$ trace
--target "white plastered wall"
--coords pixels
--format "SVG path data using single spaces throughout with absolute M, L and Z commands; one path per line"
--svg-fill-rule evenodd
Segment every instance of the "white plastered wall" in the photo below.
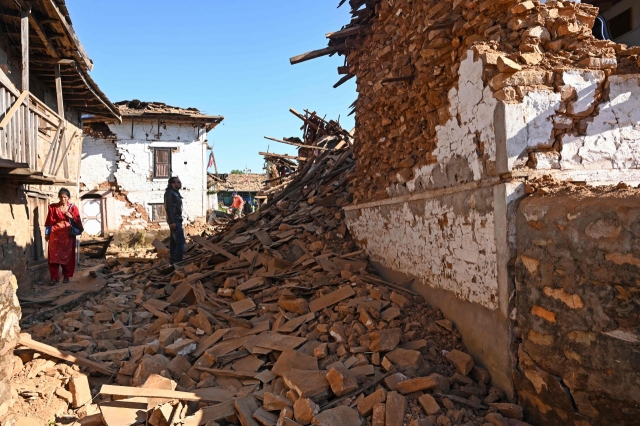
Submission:
M 141 206 L 146 210 L 148 217 L 152 220 L 152 204 L 162 204 L 168 180 L 153 178 L 153 156 L 155 148 L 172 148 L 171 167 L 172 175 L 180 177 L 183 187 L 181 194 L 183 198 L 183 217 L 188 221 L 205 218 L 208 205 L 208 198 L 206 192 L 206 132 L 203 128 L 187 123 L 162 123 L 158 133 L 158 121 L 133 121 L 133 127 L 130 119 L 126 119 L 120 124 L 109 124 L 110 130 L 115 134 L 114 138 L 108 139 L 85 137 L 80 181 L 89 191 L 106 182 L 117 182 L 119 189 L 126 193 L 127 200 L 132 204 Z M 142 216 L 123 201 L 116 200 L 115 204 L 117 227 L 124 229 L 143 229 L 148 225 Z

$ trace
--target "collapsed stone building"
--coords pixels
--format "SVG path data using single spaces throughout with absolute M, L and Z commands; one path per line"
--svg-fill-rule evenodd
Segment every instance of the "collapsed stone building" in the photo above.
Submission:
M 222 121 L 224 117 L 204 114 L 194 108 L 182 108 L 169 106 L 163 103 L 133 100 L 115 103 L 122 117 L 121 121 L 109 120 L 99 117 L 85 119 L 82 149 L 83 156 L 80 177 L 83 219 L 88 236 L 100 236 L 115 233 L 144 230 L 150 228 L 166 227 L 163 197 L 169 177 L 179 176 L 183 185 L 184 215 L 189 222 L 204 221 L 208 210 L 212 208 L 207 192 L 208 133 Z
M 591 33 L 600 11 L 589 2 L 609 7 L 613 14 L 624 2 L 494 1 L 350 0 L 353 20 L 339 31 L 327 34 L 328 47 L 291 58 L 292 64 L 326 55 L 341 54 L 346 56 L 339 83 L 357 77 L 356 126 L 354 150 L 358 165 L 350 180 L 354 203 L 344 208 L 349 231 L 388 277 L 404 273 L 420 279 L 413 287 L 456 324 L 470 353 L 491 372 L 492 380 L 525 407 L 525 420 L 542 425 L 632 425 L 640 414 L 638 285 L 640 252 L 636 244 L 638 201 L 638 142 L 640 138 L 640 47 L 596 39 Z M 628 43 L 637 39 L 638 29 L 624 34 Z

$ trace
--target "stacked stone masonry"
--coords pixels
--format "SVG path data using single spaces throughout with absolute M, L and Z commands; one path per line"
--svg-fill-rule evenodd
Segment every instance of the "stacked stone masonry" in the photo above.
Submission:
M 638 311 L 640 272 L 640 250 L 636 243 L 639 231 L 640 201 L 638 190 L 592 190 L 578 187 L 559 191 L 550 195 L 529 197 L 521 203 L 518 213 L 518 258 L 516 264 L 518 347 L 518 368 L 513 372 L 521 403 L 534 419 L 533 424 L 618 425 L 633 425 L 640 415 L 640 383 L 638 379 L 640 367 L 640 318 Z
M 601 111 L 624 102 L 614 94 L 608 99 L 610 83 L 626 86 L 624 75 L 638 72 L 638 49 L 594 39 L 590 33 L 598 9 L 590 5 L 570 2 L 492 1 L 415 2 L 401 0 L 378 2 L 370 34 L 361 39 L 362 46 L 350 49 L 347 58 L 350 72 L 358 78 L 356 150 L 359 162 L 357 171 L 352 177 L 355 199 L 361 202 L 463 183 L 504 172 L 518 166 L 537 168 L 561 168 L 558 163 L 563 144 L 573 151 L 583 150 L 579 157 L 594 163 L 587 153 L 597 151 L 590 148 L 589 133 L 594 134 L 601 125 L 591 120 Z M 538 118 L 531 121 L 514 121 L 508 131 L 514 143 L 509 153 L 509 164 L 495 164 L 491 131 L 486 126 L 498 100 L 506 103 L 507 112 L 527 116 L 531 113 Z M 582 168 L 579 159 L 567 152 L 562 169 Z M 470 49 L 483 66 L 464 64 Z M 408 81 L 384 82 L 397 77 L 407 77 Z M 457 140 L 457 147 L 442 138 Z M 454 105 L 460 98 L 463 108 Z
M 545 335 L 531 324 L 554 311 L 545 305 L 521 307 L 540 296 L 561 298 L 566 296 L 550 284 L 547 293 L 527 289 L 539 285 L 522 274 L 520 241 L 531 231 L 520 219 L 518 207 L 529 195 L 542 196 L 552 182 L 573 182 L 589 186 L 640 184 L 637 142 L 640 138 L 640 48 L 595 39 L 590 32 L 599 9 L 584 3 L 546 1 L 420 1 L 399 0 L 374 2 L 372 24 L 353 41 L 346 40 L 349 72 L 356 75 L 359 95 L 356 105 L 356 172 L 350 176 L 355 205 L 344 208 L 350 232 L 382 270 L 418 277 L 415 288 L 456 323 L 471 354 L 490 371 L 495 382 L 525 403 L 525 418 L 538 425 L 627 424 L 637 414 L 623 405 L 638 402 L 621 394 L 614 377 L 630 373 L 629 366 L 637 356 L 637 338 L 624 334 L 606 335 L 610 359 L 587 349 L 581 356 L 594 370 L 581 366 L 587 373 L 565 380 L 567 360 L 578 362 L 564 351 L 566 338 L 556 340 L 557 331 L 546 330 L 546 352 L 528 352 L 528 329 Z M 616 330 L 620 315 L 613 315 L 607 327 L 591 331 L 592 313 L 588 308 L 574 310 L 568 325 L 584 333 Z M 543 392 L 522 375 L 534 365 L 554 392 Z M 635 256 L 626 242 L 616 239 L 609 242 L 620 263 Z M 567 251 L 563 260 L 576 263 L 590 251 Z M 617 306 L 620 296 L 609 308 L 621 313 L 631 305 Z M 566 281 L 580 281 L 573 268 L 567 272 Z M 622 191 L 618 197 L 625 202 L 638 194 Z M 563 194 L 549 202 L 564 206 Z M 609 263 L 599 273 L 621 266 Z M 491 327 L 491 337 L 477 329 Z M 539 184 L 532 184 L 546 175 L 553 176 Z M 580 298 L 586 307 L 591 298 Z

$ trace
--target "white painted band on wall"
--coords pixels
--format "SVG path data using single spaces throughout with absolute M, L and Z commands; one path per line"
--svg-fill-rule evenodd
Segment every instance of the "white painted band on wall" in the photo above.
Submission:
M 492 186 L 503 183 L 499 177 L 494 177 L 486 179 L 472 182 L 460 185 L 454 187 L 437 189 L 414 194 L 401 196 L 375 201 L 342 207 L 345 211 L 349 211 L 380 206 L 397 204 L 411 201 L 427 199 L 438 197 L 445 195 L 468 191 L 470 190 Z

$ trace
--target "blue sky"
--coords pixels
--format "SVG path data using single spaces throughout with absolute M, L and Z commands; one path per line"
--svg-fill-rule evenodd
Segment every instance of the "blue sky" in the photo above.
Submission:
M 225 116 L 224 122 L 208 134 L 209 143 L 213 144 L 219 173 L 248 168 L 262 174 L 263 160 L 258 151 L 296 154 L 296 148 L 263 139 L 264 135 L 278 138 L 300 135 L 301 121 L 288 112 L 289 108 L 314 110 L 328 118 L 337 119 L 350 131 L 353 126 L 353 116 L 347 117 L 349 105 L 356 99 L 354 78 L 337 89 L 331 87 L 340 77 L 335 69 L 344 63 L 344 56 L 324 57 L 293 66 L 289 64 L 289 57 L 326 46 L 325 33 L 337 30 L 350 21 L 348 5 L 337 9 L 338 0 L 319 1 L 266 0 L 205 0 L 182 2 L 159 0 L 66 0 L 73 25 L 89 56 L 94 62 L 92 77 L 112 101 L 136 99 L 162 102 L 179 107 L 195 107 L 208 114 Z

